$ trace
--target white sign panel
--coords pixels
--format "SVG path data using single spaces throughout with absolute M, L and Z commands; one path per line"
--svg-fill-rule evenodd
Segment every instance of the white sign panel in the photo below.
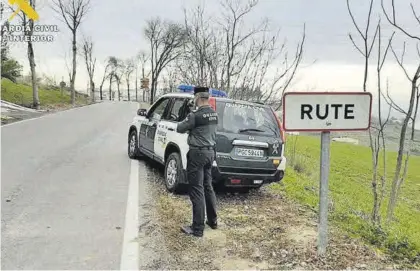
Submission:
M 289 92 L 284 94 L 283 99 L 283 128 L 287 131 L 350 131 L 365 130 L 369 129 L 371 120 L 371 114 L 372 94 L 365 92 Z

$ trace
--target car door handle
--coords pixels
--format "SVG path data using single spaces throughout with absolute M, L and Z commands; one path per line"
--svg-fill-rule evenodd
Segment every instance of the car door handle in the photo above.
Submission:
M 174 131 L 174 128 L 168 128 L 169 131 Z

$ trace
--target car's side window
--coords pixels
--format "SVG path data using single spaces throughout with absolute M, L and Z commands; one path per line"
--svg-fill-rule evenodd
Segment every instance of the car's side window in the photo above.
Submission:
M 183 114 L 183 106 L 185 102 L 185 99 L 183 98 L 174 98 L 174 101 L 170 112 L 166 118 L 164 118 L 170 121 L 178 121 L 182 120 L 180 118 Z
M 160 120 L 162 117 L 168 104 L 170 100 L 171 99 L 165 98 L 167 99 L 164 99 L 154 108 L 150 114 L 150 118 L 154 120 Z
M 186 99 L 184 104 L 183 105 L 181 112 L 183 112 L 180 115 L 180 119 L 181 121 L 185 119 L 189 113 L 191 113 L 192 108 L 190 108 L 189 103 L 192 100 L 190 99 Z

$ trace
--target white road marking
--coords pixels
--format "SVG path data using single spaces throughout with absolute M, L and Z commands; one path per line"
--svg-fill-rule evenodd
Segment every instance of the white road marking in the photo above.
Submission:
M 124 231 L 124 235 L 121 259 L 120 266 L 120 270 L 139 270 L 139 244 L 137 240 L 138 236 L 139 216 L 138 212 L 139 188 L 139 162 L 136 160 L 131 160 L 130 179 L 129 184 L 127 204 L 125 222 Z

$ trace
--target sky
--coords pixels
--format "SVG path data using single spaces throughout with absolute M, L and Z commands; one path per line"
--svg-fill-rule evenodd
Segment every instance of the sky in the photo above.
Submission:
M 286 38 L 292 49 L 301 36 L 303 25 L 306 24 L 307 41 L 306 42 L 303 63 L 290 90 L 307 91 L 362 91 L 364 59 L 351 43 L 348 37 L 349 32 L 353 35 L 357 43 L 361 45 L 361 40 L 353 25 L 347 9 L 346 0 L 260 0 L 257 6 L 247 18 L 248 27 L 267 16 L 273 29 L 281 28 L 281 37 Z M 92 37 L 95 43 L 94 53 L 99 61 L 95 78 L 98 82 L 102 76 L 105 60 L 108 56 L 115 56 L 124 59 L 135 56 L 140 50 L 149 50 L 143 32 L 146 20 L 156 16 L 166 19 L 183 22 L 183 8 L 191 9 L 200 4 L 204 5 L 207 13 L 212 17 L 220 15 L 220 0 L 156 0 L 152 1 L 136 0 L 91 0 L 91 10 L 82 23 L 80 33 Z M 37 67 L 40 75 L 47 74 L 56 78 L 59 82 L 63 78 L 68 81 L 65 58 L 70 65 L 70 32 L 50 7 L 51 0 L 38 0 L 39 24 L 58 24 L 60 32 L 56 33 L 54 43 L 36 43 L 35 48 Z M 390 92 L 397 102 L 403 106 L 408 102 L 409 84 L 402 71 L 390 54 L 385 64 L 383 77 L 389 79 Z M 398 22 L 411 32 L 420 36 L 420 25 L 415 20 L 411 12 L 410 3 L 420 12 L 420 0 L 398 0 L 396 5 Z M 393 45 L 396 51 L 400 52 L 404 41 L 408 42 L 405 62 L 410 73 L 414 75 L 415 65 L 420 59 L 415 50 L 415 43 L 397 31 Z M 371 37 L 380 15 L 382 17 L 383 47 L 386 43 L 394 28 L 387 23 L 380 7 L 380 0 L 375 0 L 372 18 Z M 351 9 L 360 27 L 364 30 L 369 4 L 368 0 L 350 0 Z M 26 45 L 22 43 L 14 43 L 10 53 L 24 64 L 24 72 L 28 74 L 29 68 L 26 53 Z M 83 62 L 79 60 L 77 71 L 76 88 L 85 89 L 88 81 L 86 69 Z M 368 87 L 369 91 L 376 92 L 376 54 L 372 60 Z M 384 0 L 387 6 L 391 0 Z

